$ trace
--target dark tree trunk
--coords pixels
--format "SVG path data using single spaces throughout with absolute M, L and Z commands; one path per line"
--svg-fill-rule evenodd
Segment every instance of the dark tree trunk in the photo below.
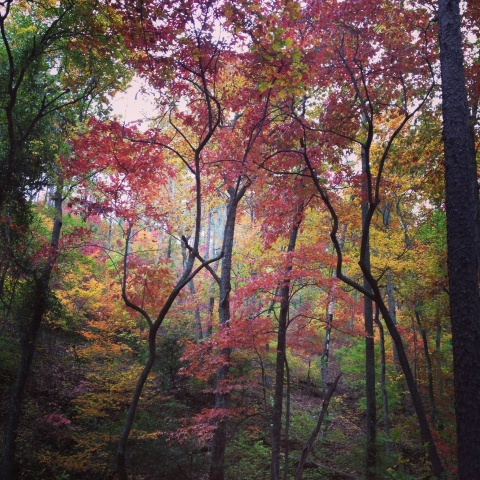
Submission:
M 280 309 L 278 318 L 277 349 L 275 373 L 275 383 L 271 432 L 272 449 L 271 472 L 271 480 L 279 480 L 280 476 L 280 462 L 281 440 L 284 379 L 285 356 L 286 348 L 286 338 L 290 300 L 290 287 L 289 272 L 293 269 L 290 262 L 286 267 L 283 285 L 278 290 L 278 295 L 280 298 Z M 300 219 L 296 213 L 293 223 L 288 245 L 287 252 L 294 252 L 299 228 Z M 301 212 L 302 208 L 300 208 L 299 213 Z
M 386 292 L 388 303 L 388 307 L 393 321 L 396 325 L 396 311 L 394 291 L 393 273 L 390 269 L 386 274 L 387 279 Z M 397 198 L 396 205 L 396 210 L 404 230 L 406 248 L 410 250 L 411 242 L 408 233 L 408 226 L 403 217 L 400 206 L 400 200 Z M 385 209 L 388 211 L 388 215 L 383 215 L 384 223 L 385 228 L 389 228 L 391 219 L 390 211 L 392 206 L 392 202 L 387 202 Z M 397 371 L 400 371 L 400 367 L 398 357 L 398 353 L 394 344 L 393 347 L 393 355 L 394 361 Z
M 414 371 L 414 379 L 418 386 L 419 383 L 418 369 L 417 360 L 417 337 L 415 323 L 415 322 L 412 316 L 412 323 L 413 339 L 414 359 L 413 357 Z
M 469 128 L 469 118 L 463 60 L 459 0 L 439 0 L 438 9 L 443 108 L 443 130 L 445 163 L 447 237 L 450 308 L 454 365 L 455 406 L 457 425 L 457 443 L 459 478 L 465 480 L 480 478 L 480 443 L 478 439 L 480 427 L 480 301 L 478 289 L 476 239 L 476 221 L 478 214 L 478 189 L 476 168 L 472 161 L 474 148 Z
M 285 454 L 284 471 L 283 480 L 288 480 L 289 455 L 290 429 L 290 422 L 291 410 L 290 406 L 291 396 L 291 381 L 289 365 L 287 360 L 287 356 L 285 354 L 285 366 L 287 387 L 286 390 L 286 403 L 285 426 Z
M 477 154 L 475 142 L 476 142 L 476 131 L 475 127 L 477 123 L 478 103 L 479 99 L 478 98 L 469 111 L 469 118 L 470 136 L 472 148 L 471 149 L 471 157 L 472 167 L 476 173 L 477 171 L 477 159 L 476 161 Z M 480 210 L 480 197 L 477 196 L 477 207 L 475 219 L 475 239 L 477 262 L 477 276 L 480 280 Z
M 215 281 L 213 278 L 209 290 L 209 298 L 207 310 L 207 322 L 205 332 L 205 338 L 211 337 L 213 330 L 213 322 L 215 303 L 215 298 L 214 294 L 215 290 Z M 207 242 L 206 248 L 207 252 L 207 259 L 215 255 L 216 245 L 215 241 L 216 239 L 215 235 L 216 225 L 213 219 L 213 215 L 211 210 L 208 215 Z M 218 262 L 213 266 L 213 270 L 216 274 L 218 267 Z
M 213 296 L 213 292 L 211 292 L 210 291 L 211 295 L 209 298 L 208 309 L 208 316 L 205 334 L 205 338 L 207 338 L 211 337 L 213 330 L 213 319 L 215 303 L 215 297 Z M 211 289 L 212 291 L 213 289 L 213 285 Z
M 376 476 L 376 422 L 375 365 L 375 350 L 373 324 L 373 306 L 371 298 L 364 294 L 364 321 L 366 337 L 365 338 L 365 370 L 366 420 L 366 453 L 365 474 L 366 480 L 373 480 Z M 362 185 L 362 237 L 366 237 L 366 249 L 364 258 L 365 266 L 370 271 L 370 255 L 369 228 L 367 224 L 367 217 L 369 208 L 368 201 L 368 186 L 364 178 Z M 365 175 L 367 168 L 367 160 L 365 150 L 366 149 L 362 148 L 362 170 Z M 367 292 L 372 293 L 371 287 L 365 275 L 362 283 Z
M 62 195 L 61 188 L 58 188 L 54 196 L 54 203 L 56 212 L 51 239 L 51 249 L 45 265 L 38 278 L 35 278 L 34 283 L 32 314 L 21 328 L 20 342 L 21 346 L 21 356 L 15 385 L 11 400 L 7 429 L 3 453 L 2 478 L 6 480 L 12 480 L 18 476 L 14 475 L 15 451 L 15 445 L 21 413 L 21 405 L 26 385 L 29 375 L 35 352 L 37 338 L 44 315 L 47 309 L 51 275 L 59 252 L 59 242 L 62 225 Z
M 117 451 L 117 471 L 119 480 L 128 480 L 128 477 L 126 469 L 126 453 L 127 443 L 134 419 L 142 391 L 149 374 L 155 362 L 156 356 L 156 334 L 157 330 L 151 328 L 149 332 L 148 347 L 149 345 L 149 356 L 137 382 L 136 387 L 129 406 L 123 430 L 120 439 Z
M 220 297 L 218 310 L 219 314 L 219 323 L 220 329 L 229 328 L 230 316 L 230 307 L 231 273 L 237 206 L 247 190 L 247 185 L 240 188 L 229 187 L 228 192 L 230 197 L 227 209 L 227 216 L 223 238 L 223 254 L 221 275 L 219 282 Z M 212 449 L 209 480 L 224 480 L 224 460 L 226 444 L 226 423 L 223 419 L 219 421 L 212 440 Z M 226 409 L 228 406 L 228 394 L 222 391 L 222 384 L 227 378 L 229 371 L 229 365 L 231 350 L 230 346 L 221 350 L 220 354 L 222 355 L 224 363 L 217 371 L 215 402 L 215 409 Z

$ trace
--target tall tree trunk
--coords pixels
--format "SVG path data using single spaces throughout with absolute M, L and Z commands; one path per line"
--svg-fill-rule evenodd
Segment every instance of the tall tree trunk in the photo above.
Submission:
M 366 453 L 365 474 L 366 480 L 371 480 L 376 478 L 376 411 L 375 374 L 375 350 L 373 324 L 373 306 L 371 298 L 364 294 L 364 321 L 366 337 L 365 338 L 365 370 L 366 420 Z M 368 199 L 368 186 L 365 179 L 365 173 L 367 169 L 367 161 L 365 149 L 362 146 L 362 170 L 364 174 L 362 184 L 362 236 L 367 238 L 365 255 L 364 259 L 365 267 L 370 271 L 370 252 L 369 233 L 367 223 L 367 217 L 369 208 Z M 372 289 L 366 277 L 364 275 L 363 284 L 364 288 L 367 292 L 372 293 Z
M 271 470 L 271 480 L 279 480 L 280 476 L 280 461 L 281 441 L 282 419 L 284 380 L 284 371 L 286 347 L 286 338 L 290 301 L 290 285 L 289 274 L 292 269 L 291 259 L 286 261 L 290 262 L 286 265 L 283 283 L 278 290 L 278 294 L 280 298 L 280 309 L 278 319 L 277 348 L 275 375 L 275 383 L 271 432 L 272 449 Z M 287 253 L 294 252 L 298 233 L 300 220 L 299 215 L 303 209 L 303 205 L 298 211 L 294 218 L 287 249 Z
M 443 476 L 443 468 L 434 441 L 423 405 L 421 397 L 411 369 L 401 337 L 394 323 L 386 306 L 382 300 L 379 291 L 377 291 L 378 298 L 376 302 L 385 321 L 391 337 L 397 348 L 400 363 L 412 400 L 418 421 L 422 438 L 422 442 L 426 444 L 429 457 L 434 475 L 440 478 Z
M 478 103 L 479 99 L 478 98 L 469 111 L 469 122 L 471 142 L 471 157 L 472 167 L 477 173 L 477 159 L 476 161 L 477 154 L 475 142 L 476 142 L 476 131 L 475 127 L 477 123 Z M 480 280 L 480 197 L 477 196 L 478 201 L 477 206 L 475 221 L 475 240 L 477 260 L 477 275 Z
M 476 220 L 478 216 L 478 189 L 476 168 L 472 161 L 474 148 L 469 128 L 469 117 L 463 59 L 459 0 L 439 0 L 438 7 L 440 52 L 442 87 L 443 133 L 445 158 L 446 208 L 450 312 L 452 327 L 452 339 L 454 366 L 455 405 L 457 426 L 457 445 L 459 476 L 460 480 L 480 478 L 480 443 L 477 438 L 480 431 L 480 335 L 480 302 L 478 286 L 478 270 L 476 246 Z
M 247 190 L 247 185 L 240 188 L 229 187 L 228 192 L 230 197 L 227 209 L 227 217 L 224 230 L 223 239 L 223 254 L 221 275 L 219 282 L 220 297 L 218 310 L 219 314 L 219 325 L 220 329 L 228 329 L 231 315 L 230 308 L 231 274 L 235 227 L 237 208 L 240 201 Z M 222 418 L 218 423 L 212 441 L 212 447 L 211 460 L 209 480 L 224 480 L 224 460 L 226 445 L 226 421 Z M 224 347 L 220 353 L 223 359 L 223 364 L 217 371 L 215 402 L 215 409 L 226 409 L 228 406 L 228 393 L 222 392 L 223 384 L 227 377 L 229 372 L 229 364 L 231 351 L 231 347 Z M 240 179 L 239 178 L 237 185 L 239 185 Z
M 218 223 L 218 214 L 217 217 L 217 222 L 214 221 L 214 215 L 210 210 L 208 217 L 207 244 L 207 259 L 215 255 L 216 247 L 216 236 L 215 234 L 218 227 L 215 223 Z M 212 334 L 213 330 L 213 322 L 215 303 L 215 298 L 214 294 L 215 290 L 215 279 L 212 279 L 211 284 L 209 290 L 209 297 L 207 311 L 207 323 L 205 333 L 205 338 L 209 338 Z M 218 262 L 213 267 L 213 271 L 216 273 L 218 269 Z
M 287 387 L 286 390 L 286 403 L 285 426 L 285 454 L 284 471 L 283 480 L 288 480 L 289 455 L 289 444 L 290 440 L 289 436 L 290 428 L 291 406 L 290 407 L 291 395 L 291 383 L 290 370 L 286 354 L 285 356 L 285 366 Z
M 5 442 L 3 452 L 2 479 L 7 480 L 13 480 L 18 477 L 14 473 L 16 439 L 21 413 L 22 400 L 34 357 L 38 333 L 40 329 L 44 315 L 47 309 L 51 275 L 59 252 L 59 242 L 62 225 L 62 188 L 58 187 L 53 198 L 56 214 L 52 230 L 50 252 L 39 277 L 34 279 L 32 314 L 21 327 L 20 341 L 21 347 L 21 357 L 11 401 Z
M 209 301 L 208 306 L 208 312 L 207 323 L 205 333 L 205 338 L 207 338 L 211 337 L 213 330 L 213 319 L 215 303 L 215 298 L 213 295 L 213 285 L 212 285 L 210 293 Z

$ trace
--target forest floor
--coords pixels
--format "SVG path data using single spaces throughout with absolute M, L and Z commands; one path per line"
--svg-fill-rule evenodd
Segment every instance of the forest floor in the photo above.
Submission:
M 364 477 L 365 439 L 365 423 L 366 419 L 361 392 L 349 383 L 348 375 L 341 378 L 333 395 L 319 435 L 310 451 L 302 478 L 323 480 L 332 479 L 359 479 Z M 378 400 L 378 454 L 378 479 L 413 480 L 430 479 L 431 475 L 425 453 L 418 440 L 415 429 L 416 421 L 413 411 L 408 407 L 392 413 L 391 417 L 393 434 L 387 444 L 383 429 L 382 404 Z M 293 479 L 299 457 L 304 444 L 315 426 L 322 404 L 322 398 L 318 384 L 307 385 L 304 379 L 293 378 L 291 389 L 291 418 L 288 448 L 290 465 L 288 479 Z M 332 359 L 329 368 L 328 380 L 333 380 L 340 372 L 338 362 Z M 269 479 L 269 465 L 267 456 L 264 471 L 252 477 L 252 480 Z M 234 470 L 227 480 L 243 480 L 242 475 L 235 475 Z M 282 446 L 282 455 L 285 459 L 286 440 Z M 265 447 L 270 448 L 269 439 L 264 437 Z
M 85 368 L 69 356 L 63 342 L 57 341 L 38 349 L 37 362 L 29 383 L 19 451 L 24 474 L 21 478 L 28 480 L 87 479 L 108 480 L 115 469 L 114 458 L 116 445 L 110 432 L 122 426 L 121 414 L 127 405 L 121 388 L 122 403 L 112 404 L 114 386 L 94 385 L 86 393 L 90 403 L 78 403 L 76 392 L 87 378 Z M 157 437 L 149 432 L 162 430 L 171 435 L 184 419 L 192 419 L 204 409 L 211 409 L 214 403 L 213 384 L 201 384 L 183 376 L 177 376 L 174 386 L 168 388 L 158 380 L 152 383 L 144 399 L 144 407 L 138 418 L 137 430 L 148 432 L 143 438 L 139 436 L 130 443 L 131 479 L 154 480 L 207 480 L 210 458 L 207 445 L 196 444 L 194 438 L 186 443 L 170 440 L 164 436 Z M 308 456 L 303 480 L 321 480 L 362 478 L 365 455 L 365 419 L 360 375 L 344 373 L 332 398 L 320 432 Z M 382 432 L 383 423 L 381 399 L 377 398 L 378 412 L 378 480 L 425 480 L 431 478 L 424 450 L 420 444 L 415 417 L 406 394 L 402 391 L 396 396 L 401 399 L 391 413 L 390 453 L 386 453 L 385 436 Z M 270 480 L 271 445 L 268 430 L 268 416 L 263 415 L 263 401 L 257 392 L 248 392 L 246 397 L 262 413 L 249 419 L 239 418 L 232 422 L 226 450 L 226 480 Z M 289 465 L 287 479 L 292 480 L 303 447 L 315 426 L 323 404 L 317 376 L 309 388 L 303 367 L 292 370 L 290 405 L 291 409 L 288 448 Z M 340 372 L 340 362 L 332 354 L 328 377 L 331 382 Z M 9 396 L 7 390 L 0 397 L 0 413 L 7 414 Z M 96 409 L 86 420 L 79 416 L 78 405 Z M 287 444 L 285 437 L 282 444 L 283 466 Z M 6 371 L 12 373 L 10 383 L 13 378 L 13 367 Z M 51 380 L 60 379 L 60 384 Z M 40 462 L 37 453 L 42 455 Z

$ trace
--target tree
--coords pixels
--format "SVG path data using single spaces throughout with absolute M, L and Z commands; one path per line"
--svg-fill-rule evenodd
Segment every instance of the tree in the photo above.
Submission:
M 63 179 L 59 171 L 58 158 L 69 153 L 65 138 L 72 126 L 83 120 L 92 105 L 99 107 L 106 101 L 106 94 L 120 87 L 125 70 L 113 60 L 121 49 L 118 35 L 108 33 L 104 21 L 108 15 L 105 9 L 88 2 L 68 2 L 55 5 L 43 4 L 16 4 L 12 1 L 2 2 L 0 17 L 0 33 L 2 41 L 0 79 L 2 93 L 1 97 L 0 130 L 4 133 L 0 140 L 0 163 L 2 170 L 0 185 L 0 206 L 3 274 L 1 290 L 8 270 L 14 268 L 22 272 L 22 282 L 33 282 L 31 310 L 19 327 L 20 332 L 21 358 L 11 402 L 7 432 L 3 455 L 3 471 L 6 479 L 12 478 L 14 469 L 15 445 L 23 395 L 34 355 L 37 336 L 49 303 L 51 277 L 59 251 L 59 242 L 62 223 Z M 56 214 L 49 248 L 45 249 L 43 261 L 35 262 L 31 252 L 20 248 L 29 229 L 30 208 L 28 194 L 48 185 L 57 185 L 54 200 Z M 98 15 L 91 15 L 95 9 Z
M 8 203 L 10 209 L 15 203 L 24 204 L 27 192 L 45 186 L 47 177 L 54 172 L 55 158 L 60 152 L 60 144 L 45 142 L 45 136 L 55 137 L 62 123 L 84 118 L 95 97 L 106 103 L 108 94 L 121 87 L 125 69 L 114 60 L 122 55 L 122 47 L 108 8 L 95 2 L 66 1 L 56 5 L 19 2 L 18 6 L 11 0 L 3 2 L 0 17 L 0 31 L 2 40 L 0 82 L 2 86 L 1 107 L 2 138 L 0 144 L 0 158 L 3 174 L 0 182 L 0 210 Z
M 236 183 L 235 187 L 231 186 L 228 189 L 229 201 L 227 207 L 227 213 L 224 231 L 222 248 L 223 254 L 221 276 L 216 278 L 219 285 L 219 299 L 218 303 L 219 323 L 220 331 L 230 328 L 231 313 L 230 308 L 231 276 L 235 226 L 237 219 L 237 208 L 249 185 L 248 179 L 244 185 L 240 176 Z M 226 444 L 226 423 L 224 418 L 218 422 L 212 441 L 212 456 L 209 480 L 224 480 L 224 459 Z M 231 348 L 227 346 L 220 351 L 223 364 L 218 368 L 216 378 L 215 409 L 226 409 L 228 405 L 228 394 L 225 388 L 229 370 Z
M 320 372 L 321 344 L 325 344 L 322 373 L 325 381 L 329 349 L 345 343 L 356 346 L 331 357 L 333 369 L 356 363 L 361 410 L 366 392 L 366 422 L 354 440 L 368 448 L 355 470 L 369 478 L 380 477 L 384 456 L 376 455 L 375 344 L 380 330 L 382 392 L 388 445 L 402 444 L 394 438 L 398 428 L 418 431 L 411 407 L 416 410 L 421 440 L 415 445 L 419 459 L 426 448 L 436 477 L 444 473 L 435 442 L 449 471 L 456 467 L 448 457 L 453 419 L 445 400 L 450 392 L 444 228 L 440 151 L 436 72 L 438 48 L 430 9 L 423 4 L 360 1 L 290 2 L 126 0 L 68 0 L 64 2 L 5 2 L 1 15 L 4 48 L 0 79 L 4 85 L 0 124 L 7 134 L 0 139 L 0 154 L 9 179 L 0 208 L 0 233 L 3 239 L 0 262 L 0 293 L 5 341 L 18 335 L 22 368 L 12 410 L 19 404 L 42 323 L 60 325 L 63 315 L 47 307 L 58 298 L 76 315 L 80 336 L 71 349 L 63 326 L 55 334 L 82 383 L 62 406 L 42 404 L 40 424 L 68 430 L 72 444 L 62 442 L 25 456 L 46 465 L 45 476 L 100 474 L 107 477 L 114 465 L 117 438 L 116 473 L 121 479 L 177 474 L 187 462 L 167 465 L 177 454 L 194 460 L 184 473 L 189 477 L 197 464 L 214 480 L 257 468 L 275 479 L 292 474 L 292 453 L 304 441 L 305 423 L 312 422 L 311 412 L 298 411 L 298 397 L 311 403 L 319 391 L 313 380 Z M 77 222 L 92 232 L 81 251 L 92 270 L 67 268 L 68 276 L 55 266 L 63 243 L 44 241 L 47 219 L 35 223 L 30 200 L 42 186 L 63 188 L 54 200 L 70 197 L 64 223 Z M 122 63 L 138 72 L 152 98 L 152 115 L 142 127 L 105 119 L 101 95 L 117 85 L 111 74 L 126 71 Z M 471 115 L 476 116 L 476 48 L 470 39 L 466 46 Z M 477 126 L 469 124 L 469 200 L 475 200 L 474 142 Z M 454 328 L 461 361 L 473 354 L 473 345 Z M 340 395 L 331 408 L 333 423 L 341 419 L 340 404 L 354 399 Z M 422 401 L 428 400 L 439 431 L 431 430 Z M 36 372 L 44 375 L 43 349 L 38 348 Z M 469 26 L 479 7 L 469 5 L 464 22 Z M 468 389 L 459 386 L 459 397 L 464 403 L 464 426 Z M 25 437 L 34 438 L 35 426 L 25 425 Z M 340 388 L 348 390 L 351 377 L 345 374 Z M 24 389 L 26 396 L 36 389 L 34 381 Z M 365 300 L 365 322 L 361 322 L 361 300 Z M 151 467 L 152 451 L 162 461 Z M 40 402 L 51 388 L 36 392 Z M 80 285 L 81 292 L 69 291 L 70 284 Z M 52 224 L 58 238 L 60 219 Z M 23 475 L 30 474 L 22 456 Z M 92 445 L 101 446 L 95 460 Z M 405 396 L 405 380 L 412 398 Z
M 273 411 L 271 429 L 272 448 L 271 477 L 272 480 L 279 480 L 280 476 L 280 461 L 282 418 L 282 412 L 284 389 L 284 382 L 286 358 L 286 346 L 287 330 L 289 322 L 291 286 L 291 281 L 290 276 L 293 266 L 293 255 L 295 248 L 303 212 L 304 206 L 303 204 L 296 209 L 292 223 L 287 250 L 287 259 L 282 283 L 278 287 L 278 293 L 280 306 L 280 310 L 278 316 L 278 323 L 275 372 L 275 386 Z
M 411 18 L 413 12 L 403 8 L 355 2 L 355 8 L 345 3 L 341 9 L 329 11 L 328 22 L 338 28 L 333 35 L 331 28 L 322 38 L 317 31 L 327 32 L 323 23 L 327 15 L 322 11 L 316 24 L 313 5 L 308 12 L 311 22 L 302 33 L 301 41 L 306 43 L 308 54 L 318 54 L 318 63 L 322 67 L 314 73 L 312 81 L 319 89 L 323 88 L 324 97 L 319 101 L 313 93 L 310 108 L 308 91 L 303 100 L 293 97 L 290 103 L 284 106 L 286 114 L 295 119 L 300 126 L 298 133 L 300 146 L 280 149 L 279 154 L 284 153 L 283 169 L 277 168 L 278 173 L 291 171 L 291 160 L 296 154 L 303 157 L 311 178 L 332 218 L 331 238 L 337 255 L 337 277 L 375 302 L 380 309 L 395 344 L 418 417 L 423 439 L 428 445 L 429 455 L 435 475 L 441 476 L 443 470 L 418 390 L 401 337 L 389 312 L 373 270 L 369 264 L 369 232 L 376 211 L 381 201 L 381 186 L 390 151 L 400 132 L 428 100 L 435 86 L 431 65 L 434 57 L 432 35 L 429 19 L 425 10 L 420 21 Z M 366 188 L 361 198 L 368 206 L 364 219 L 358 264 L 372 292 L 345 274 L 342 269 L 342 253 L 337 235 L 340 227 L 337 211 L 342 199 L 335 191 L 335 186 L 342 181 L 361 183 L 359 178 L 348 178 L 346 168 L 336 178 L 329 173 L 333 162 L 342 167 L 347 162 L 343 152 L 355 145 L 365 162 L 364 177 Z M 412 36 L 401 41 L 389 35 L 394 15 L 401 23 L 410 17 L 423 40 L 420 58 L 412 30 Z M 390 129 L 383 129 L 382 120 L 385 115 L 399 115 L 399 121 Z M 319 42 L 315 53 L 308 50 L 315 41 Z M 308 37 L 308 27 L 312 28 L 315 38 Z M 373 148 L 378 140 L 378 151 Z M 417 10 L 414 14 L 419 19 L 420 15 Z M 328 192 L 326 185 L 332 186 Z
M 478 189 L 476 165 L 472 160 L 475 156 L 470 128 L 463 58 L 459 0 L 438 0 L 438 11 L 442 91 L 443 132 L 445 161 L 445 175 L 449 290 L 454 362 L 455 406 L 457 426 L 457 444 L 459 475 L 461 479 L 477 478 L 480 474 L 480 444 L 477 439 L 480 428 L 480 361 L 478 347 L 480 339 L 480 300 L 478 286 L 478 255 L 476 243 L 478 212 Z

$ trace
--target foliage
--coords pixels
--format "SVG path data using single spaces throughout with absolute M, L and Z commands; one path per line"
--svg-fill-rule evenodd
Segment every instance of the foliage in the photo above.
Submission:
M 318 440 L 310 453 L 313 464 L 303 478 L 328 478 L 322 466 L 359 475 L 364 474 L 365 332 L 363 313 L 364 278 L 368 278 L 385 327 L 385 363 L 389 418 L 383 417 L 379 326 L 374 330 L 378 431 L 377 478 L 406 479 L 429 476 L 426 453 L 398 358 L 400 341 L 420 398 L 427 410 L 435 444 L 450 475 L 456 475 L 452 363 L 441 132 L 438 91 L 438 53 L 433 6 L 427 2 L 313 2 L 117 1 L 71 0 L 56 2 L 5 1 L 1 9 L 0 94 L 0 239 L 0 373 L 2 414 L 8 411 L 9 394 L 14 388 L 22 338 L 34 313 L 37 282 L 50 267 L 47 308 L 43 316 L 31 378 L 24 393 L 24 412 L 18 439 L 18 479 L 111 478 L 117 470 L 115 455 L 120 437 L 126 443 L 125 470 L 132 478 L 207 478 L 213 437 L 225 427 L 225 477 L 248 479 L 269 478 L 277 334 L 281 309 L 288 303 L 286 339 L 290 389 L 289 440 L 285 439 L 287 392 L 283 396 L 282 451 L 289 451 L 289 477 L 318 416 L 322 386 L 338 370 L 345 373 Z M 109 115 L 109 98 L 134 75 L 141 78 L 153 101 L 144 123 L 127 124 Z M 478 100 L 478 8 L 469 3 L 465 15 L 469 107 L 475 119 Z M 240 192 L 230 261 L 220 264 L 225 227 L 232 211 L 228 201 Z M 299 230 L 295 251 L 287 251 L 293 218 Z M 51 232 L 55 221 L 62 220 L 62 238 L 52 245 Z M 52 205 L 54 190 L 64 199 L 62 216 Z M 226 301 L 230 318 L 220 320 Z M 478 126 L 473 120 L 472 134 L 476 142 Z M 125 438 L 126 411 L 131 422 Z M 281 293 L 288 282 L 288 299 Z M 230 286 L 219 284 L 229 276 Z

